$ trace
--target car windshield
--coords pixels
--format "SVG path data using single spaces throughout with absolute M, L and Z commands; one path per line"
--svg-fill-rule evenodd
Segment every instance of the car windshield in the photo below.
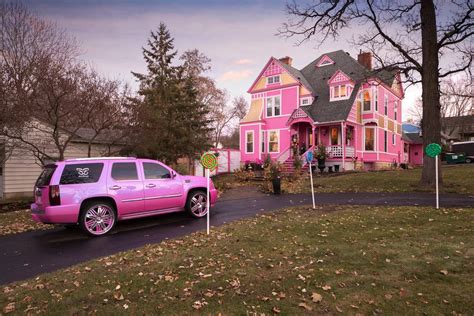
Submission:
M 56 168 L 56 165 L 48 165 L 44 167 L 42 172 L 36 182 L 36 187 L 40 187 L 49 185 L 51 179 L 54 172 Z

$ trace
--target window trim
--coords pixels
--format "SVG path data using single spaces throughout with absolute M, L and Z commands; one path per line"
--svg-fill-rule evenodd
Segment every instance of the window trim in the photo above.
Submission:
M 396 133 L 394 132 L 392 132 L 392 145 L 395 146 L 396 144 Z
M 384 97 L 384 115 L 387 116 L 388 116 L 388 96 L 385 92 Z
M 281 135 L 280 134 L 280 130 L 276 129 L 272 129 L 274 130 L 267 130 L 267 139 L 268 149 L 268 153 L 274 153 L 272 154 L 279 153 L 280 153 L 280 139 Z M 278 150 L 276 151 L 270 151 L 271 148 L 270 143 L 271 145 L 270 138 L 270 137 L 273 131 L 274 132 L 277 134 L 277 144 Z
M 376 152 L 376 146 L 375 146 L 377 141 L 376 136 L 376 126 L 364 126 L 363 138 L 364 150 L 366 152 Z M 373 150 L 368 150 L 366 147 L 366 138 L 367 140 L 366 134 L 366 130 L 368 129 L 372 129 L 373 131 Z
M 306 98 L 301 98 L 300 101 L 300 106 L 306 106 L 311 104 L 311 98 L 309 97 L 304 97 Z M 307 101 L 308 102 L 307 104 L 303 104 L 303 101 Z
M 386 130 L 384 130 L 384 152 L 387 153 L 388 151 L 388 131 Z
M 378 112 L 378 86 L 374 86 L 373 89 L 373 93 L 372 97 L 373 97 L 374 104 L 373 109 L 374 107 L 375 112 Z
M 362 90 L 362 101 L 361 99 L 362 107 L 362 112 L 364 113 L 368 113 L 372 112 L 373 107 L 372 106 L 372 97 L 369 91 L 369 89 L 366 89 Z M 369 94 L 369 103 L 368 101 L 369 106 L 369 110 L 365 110 L 365 98 L 364 94 L 367 93 Z
M 354 87 L 353 85 L 349 84 L 335 84 L 330 86 L 330 101 L 346 100 L 349 99 L 353 91 Z M 345 89 L 345 95 L 341 97 L 341 88 L 344 87 Z M 338 96 L 335 95 L 336 89 L 336 87 L 338 92 Z
M 261 146 L 260 150 L 261 148 L 261 153 L 264 153 L 265 151 L 265 131 L 263 130 L 262 129 L 260 134 L 261 140 Z
M 274 75 L 266 77 L 266 85 L 279 84 L 281 83 L 281 79 L 280 75 Z M 273 79 L 273 82 L 271 83 L 269 82 L 271 78 L 272 79 Z M 276 78 L 278 78 L 278 80 L 276 83 L 274 80 Z
M 281 95 L 276 95 L 272 96 L 269 96 L 265 98 L 265 117 L 268 118 L 279 117 L 283 115 L 282 112 L 282 108 Z M 275 115 L 275 99 L 278 98 L 279 98 L 279 102 L 280 106 L 279 105 L 280 113 L 279 115 Z M 268 114 L 268 100 L 271 99 L 272 99 L 272 114 L 270 117 Z
M 398 118 L 398 101 L 396 101 L 398 100 L 394 101 L 394 121 L 397 122 Z
M 253 154 L 255 152 L 254 143 L 255 143 L 254 130 L 247 130 L 245 133 L 245 153 L 248 154 Z M 252 150 L 250 153 L 248 150 L 248 134 L 252 133 Z

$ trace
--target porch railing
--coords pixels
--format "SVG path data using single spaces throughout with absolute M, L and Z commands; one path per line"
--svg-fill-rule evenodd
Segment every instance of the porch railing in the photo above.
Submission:
M 278 162 L 283 163 L 290 157 L 290 151 L 291 147 L 288 147 L 288 148 L 279 154 L 276 159 Z
M 343 146 L 339 145 L 333 145 L 327 147 L 327 152 L 329 156 L 329 158 L 342 158 L 343 156 Z M 354 157 L 355 153 L 354 147 L 345 146 L 345 153 L 346 153 L 345 157 Z

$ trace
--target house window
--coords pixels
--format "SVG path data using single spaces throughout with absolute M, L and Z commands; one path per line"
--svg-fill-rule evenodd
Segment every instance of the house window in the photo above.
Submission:
M 280 82 L 280 76 L 279 75 L 275 76 L 267 77 L 267 84 L 275 84 Z
M 366 112 L 371 110 L 371 105 L 370 94 L 368 90 L 365 90 L 363 93 L 363 111 Z
M 384 131 L 384 152 L 387 152 L 388 150 L 388 132 L 386 131 Z
M 384 99 L 384 115 L 388 115 L 388 95 L 385 94 Z
M 338 130 L 339 129 L 334 127 L 330 129 L 331 145 L 338 145 L 339 135 Z
M 279 131 L 269 131 L 268 134 L 269 139 L 268 144 L 268 151 L 271 153 L 275 153 L 279 152 Z
M 374 88 L 373 86 L 373 91 L 374 103 L 374 107 L 376 112 L 378 112 L 378 88 L 376 85 Z
M 300 103 L 302 106 L 309 105 L 310 103 L 310 99 L 308 98 L 303 98 Z
M 396 145 L 396 134 L 394 133 L 392 133 L 392 145 Z
M 265 145 L 264 138 L 265 140 L 264 135 L 264 131 L 261 131 L 261 152 L 263 153 L 265 150 Z
M 266 99 L 267 105 L 266 106 L 267 113 L 267 117 L 278 116 L 281 114 L 281 107 L 280 96 L 276 96 L 274 97 L 270 97 Z
M 253 153 L 254 151 L 254 132 L 252 131 L 247 131 L 246 134 L 246 153 Z
M 338 85 L 330 88 L 331 90 L 331 98 L 332 100 L 337 99 L 346 99 L 349 97 L 353 87 L 348 85 Z
M 394 120 L 397 121 L 398 111 L 398 103 L 399 102 L 395 101 L 394 108 Z
M 374 151 L 375 137 L 375 131 L 374 127 L 365 127 L 364 129 L 365 147 L 365 151 Z

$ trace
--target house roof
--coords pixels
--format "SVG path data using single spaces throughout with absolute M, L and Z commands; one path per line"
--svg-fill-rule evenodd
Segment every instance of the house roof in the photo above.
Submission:
M 315 122 L 322 122 L 341 121 L 346 119 L 350 112 L 354 103 L 357 93 L 362 83 L 366 81 L 370 78 L 376 77 L 390 86 L 395 78 L 395 72 L 383 70 L 369 70 L 362 65 L 347 53 L 342 50 L 327 53 L 321 56 L 303 68 L 300 72 L 309 83 L 315 92 L 316 97 L 313 103 L 305 108 L 305 110 Z M 349 99 L 330 102 L 330 91 L 327 82 L 339 69 L 355 82 L 354 90 Z M 320 59 L 327 56 L 334 61 L 334 64 L 317 67 Z
M 463 116 L 447 117 L 441 118 L 441 122 L 443 126 L 447 126 L 451 127 L 462 126 L 468 127 L 469 126 L 474 126 L 474 115 L 465 115 L 467 116 Z
M 405 133 L 405 131 L 402 135 L 402 140 L 403 140 L 412 144 L 422 144 L 423 142 L 423 140 L 419 132 L 411 133 Z
M 102 130 L 92 142 L 96 144 L 126 144 L 126 141 L 123 139 L 117 140 L 117 130 Z M 96 133 L 92 128 L 80 128 L 75 132 L 75 136 L 72 139 L 73 142 L 84 142 L 89 143 L 90 140 L 93 139 Z
M 290 74 L 301 82 L 310 92 L 314 94 L 314 91 L 312 86 L 303 75 L 300 71 L 290 65 L 287 64 L 283 62 L 279 61 L 281 66 L 287 70 Z
M 404 123 L 403 122 L 402 127 L 403 132 L 408 133 L 417 133 L 421 132 L 421 128 L 417 125 L 412 123 Z

